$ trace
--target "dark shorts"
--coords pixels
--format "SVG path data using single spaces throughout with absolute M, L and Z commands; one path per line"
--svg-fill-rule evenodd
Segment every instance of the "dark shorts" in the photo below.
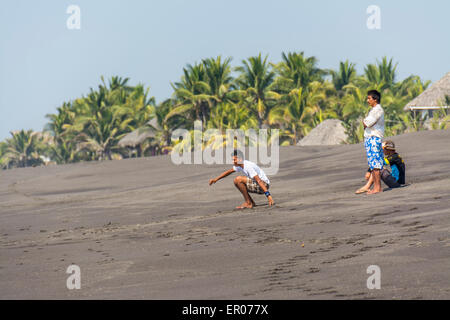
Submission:
M 391 173 L 385 168 L 381 170 L 381 175 L 380 173 L 381 179 L 389 188 L 396 188 L 401 186 L 401 185 L 391 174 Z
M 247 177 L 246 188 L 247 186 L 247 191 L 250 193 L 264 194 L 264 192 L 260 186 L 256 181 L 252 179 Z M 268 191 L 270 185 L 267 184 L 264 181 L 262 182 L 266 187 Z

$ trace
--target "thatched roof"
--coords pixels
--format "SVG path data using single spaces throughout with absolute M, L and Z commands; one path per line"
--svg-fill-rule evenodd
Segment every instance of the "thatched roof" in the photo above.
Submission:
M 450 95 L 450 71 L 445 76 L 433 84 L 418 96 L 408 103 L 404 108 L 405 111 L 409 110 L 418 109 L 437 109 L 443 106 L 443 102 L 446 95 Z
M 160 128 L 155 117 L 147 123 L 151 128 L 139 128 L 131 132 L 126 135 L 119 141 L 118 145 L 121 147 L 133 147 L 133 148 L 142 143 L 149 138 L 155 137 L 156 133 Z

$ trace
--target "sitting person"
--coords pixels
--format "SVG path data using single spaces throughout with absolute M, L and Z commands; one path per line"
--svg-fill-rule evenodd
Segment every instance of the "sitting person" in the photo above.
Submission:
M 385 168 L 381 174 L 381 178 L 386 185 L 391 188 L 401 187 L 400 186 L 406 183 L 405 180 L 405 164 L 403 160 L 400 156 L 395 149 L 395 145 L 392 141 L 388 140 L 383 143 L 383 150 L 385 157 L 385 164 L 390 166 L 391 172 Z
M 395 150 L 395 145 L 392 141 L 388 140 L 383 142 L 382 147 L 385 158 L 384 159 L 385 165 L 389 165 L 391 168 L 391 173 L 387 168 L 383 168 L 380 174 L 382 181 L 390 188 L 395 188 L 399 187 L 403 184 L 405 184 L 405 164 L 403 160 L 400 156 Z M 365 179 L 368 180 L 367 184 L 363 187 L 355 192 L 359 194 L 369 191 L 373 183 L 373 177 L 369 168 L 365 175 Z

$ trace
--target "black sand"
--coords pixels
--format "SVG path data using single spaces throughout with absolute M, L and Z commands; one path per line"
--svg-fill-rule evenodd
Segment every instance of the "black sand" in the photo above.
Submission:
M 0 172 L 0 299 L 339 299 L 450 299 L 450 131 L 429 131 L 393 137 L 399 152 L 407 163 L 407 187 L 389 190 L 377 195 L 355 195 L 354 191 L 364 184 L 363 176 L 367 166 L 362 144 L 327 147 L 288 147 L 280 149 L 280 169 L 278 175 L 270 177 L 276 206 L 270 209 L 264 196 L 254 196 L 258 207 L 240 212 L 232 209 L 243 202 L 233 183 L 233 175 L 210 187 L 207 181 L 230 166 L 172 165 L 170 156 L 8 170 Z M 81 267 L 81 290 L 66 289 L 66 269 L 72 263 Z M 381 290 L 369 290 L 366 286 L 368 265 L 378 265 L 381 269 Z

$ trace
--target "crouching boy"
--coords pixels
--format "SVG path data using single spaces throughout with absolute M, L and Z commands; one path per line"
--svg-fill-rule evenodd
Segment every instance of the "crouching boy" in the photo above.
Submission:
M 232 169 L 226 171 L 216 178 L 209 180 L 209 186 L 215 183 L 219 180 L 235 172 L 241 173 L 244 175 L 239 176 L 234 179 L 234 183 L 236 187 L 241 193 L 246 201 L 243 204 L 237 207 L 239 209 L 252 208 L 256 205 L 249 193 L 265 194 L 271 207 L 274 203 L 272 197 L 269 191 L 270 182 L 263 170 L 253 162 L 244 159 L 243 153 L 239 150 L 235 150 L 232 155 L 234 165 Z

